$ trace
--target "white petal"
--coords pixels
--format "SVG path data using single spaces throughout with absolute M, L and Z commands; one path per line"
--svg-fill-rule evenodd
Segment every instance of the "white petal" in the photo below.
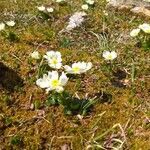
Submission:
M 58 76 L 59 76 L 57 71 L 52 71 L 51 74 L 52 75 L 51 78 L 53 80 L 58 80 Z
M 88 8 L 89 8 L 87 4 L 84 4 L 81 6 L 83 10 L 88 10 Z
M 36 83 L 37 85 L 42 88 L 48 88 L 49 86 L 49 82 L 46 77 L 44 77 L 39 79 L 36 81 Z
M 68 81 L 68 79 L 65 73 L 63 71 L 62 74 L 59 79 L 59 81 L 61 85 L 61 86 L 65 86 Z
M 52 72 L 49 71 L 48 74 L 48 78 L 51 79 L 52 77 Z
M 62 63 L 52 64 L 54 63 L 48 62 L 48 65 L 52 68 L 56 69 L 60 69 L 62 65 Z
M 57 92 L 60 93 L 64 91 L 64 88 L 60 86 L 59 85 L 56 89 Z
M 51 57 L 56 53 L 53 51 L 49 51 L 47 53 L 46 51 L 46 55 L 49 57 Z
M 80 62 L 76 62 L 78 63 L 73 63 L 72 66 L 72 68 L 76 67 L 80 67 Z
M 111 54 L 110 53 L 109 51 L 104 51 L 102 55 L 104 58 L 108 58 L 106 57 Z
M 133 29 L 130 33 L 131 38 L 132 37 L 136 37 L 139 33 L 141 29 Z
M 48 88 L 47 87 L 46 92 L 48 95 L 49 91 L 50 91 L 54 90 L 52 88 Z
M 61 57 L 61 53 L 57 51 L 55 53 L 57 57 Z
M 9 26 L 13 27 L 15 24 L 15 22 L 13 21 L 8 21 L 5 23 Z
M 5 29 L 5 24 L 4 23 L 0 23 L 0 31 Z
M 61 55 L 60 57 L 56 57 L 58 62 L 62 62 L 62 60 Z
M 89 62 L 87 64 L 87 70 L 91 69 L 92 68 L 92 64 L 93 63 Z
M 70 66 L 66 65 L 64 67 L 66 72 L 71 72 L 72 70 L 72 68 Z
M 60 3 L 61 2 L 66 1 L 64 0 L 56 0 L 56 2 Z
M 113 59 L 115 59 L 117 57 L 117 53 L 114 51 L 111 52 L 112 58 Z
M 62 63 L 57 63 L 55 66 L 56 69 L 60 69 L 62 65 Z
M 45 7 L 43 6 L 41 6 L 39 7 L 38 8 L 39 11 L 44 11 L 45 9 Z
M 86 4 L 87 3 L 91 5 L 92 5 L 94 4 L 94 0 L 86 0 Z
M 35 51 L 31 53 L 31 57 L 34 59 L 40 59 L 40 55 L 38 51 Z
M 51 7 L 49 8 L 47 8 L 47 12 L 53 12 L 55 10 Z

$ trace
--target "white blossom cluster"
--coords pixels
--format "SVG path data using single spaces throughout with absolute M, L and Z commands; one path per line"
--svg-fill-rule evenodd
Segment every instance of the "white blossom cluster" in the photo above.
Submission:
M 54 10 L 54 8 L 50 7 L 46 7 L 42 5 L 42 6 L 37 7 L 40 12 L 44 12 L 47 13 L 45 12 L 52 13 Z
M 57 51 L 49 51 L 45 53 L 47 54 L 43 56 L 46 60 L 47 61 L 49 66 L 54 69 L 57 69 L 56 71 L 49 71 L 48 74 L 44 74 L 42 78 L 39 78 L 36 82 L 37 85 L 42 88 L 46 89 L 46 92 L 53 91 L 53 90 L 59 93 L 63 92 L 64 91 L 64 87 L 67 83 L 69 79 L 67 76 L 67 74 L 81 74 L 86 72 L 92 68 L 92 64 L 91 62 L 87 62 L 87 63 L 83 61 L 81 62 L 76 62 L 74 63 L 70 66 L 67 65 L 63 66 L 62 61 L 61 53 Z M 34 59 L 40 59 L 41 57 L 41 56 L 38 51 L 33 51 L 35 52 L 31 53 L 31 57 Z M 64 70 L 60 76 L 59 75 L 58 69 L 64 69 Z
M 86 3 L 81 6 L 83 10 L 88 10 L 89 6 L 90 6 L 94 5 L 95 1 L 93 0 L 87 0 L 84 2 Z
M 15 26 L 15 22 L 13 21 L 7 21 L 6 24 L 2 22 L 1 24 L 0 22 L 0 31 L 4 30 L 6 25 L 10 27 L 11 27 Z
M 134 37 L 138 36 L 141 31 L 142 31 L 147 34 L 150 34 L 150 24 L 144 23 L 140 25 L 139 26 L 139 27 L 135 29 L 134 29 L 130 32 L 130 36 L 133 37 Z

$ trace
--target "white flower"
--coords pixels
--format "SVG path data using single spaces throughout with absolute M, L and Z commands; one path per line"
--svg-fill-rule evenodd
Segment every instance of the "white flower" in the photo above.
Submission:
M 46 8 L 44 6 L 41 6 L 37 7 L 39 11 L 45 11 Z
M 117 57 L 117 53 L 114 51 L 109 52 L 111 51 L 104 51 L 102 55 L 106 60 L 112 60 L 116 58 Z
M 79 26 L 83 23 L 84 19 L 84 16 L 88 15 L 84 12 L 76 12 L 69 18 L 69 22 L 67 28 L 66 26 L 66 30 L 71 30 Z
M 4 23 L 0 23 L 0 31 L 4 30 L 5 28 L 5 24 Z
M 79 74 L 84 73 L 90 69 L 92 68 L 92 63 L 90 62 L 87 63 L 83 62 L 76 62 L 78 63 L 73 63 L 71 67 L 67 65 L 64 66 L 65 70 L 68 74 Z
M 36 60 L 40 59 L 41 56 L 40 55 L 38 51 L 35 51 L 31 53 L 31 57 L 34 59 L 38 59 Z
M 56 0 L 57 3 L 64 2 L 66 0 Z
M 95 3 L 94 0 L 86 0 L 86 3 L 90 4 L 88 5 L 93 5 Z
M 55 10 L 51 7 L 49 7 L 46 9 L 48 13 L 49 11 L 50 13 L 54 11 Z
M 60 92 L 64 91 L 64 88 L 63 87 L 67 84 L 68 80 L 68 79 L 65 73 L 63 71 L 60 77 L 59 76 L 58 72 L 56 71 L 51 71 L 53 72 L 48 72 L 48 75 L 46 74 L 43 75 L 43 78 L 38 79 L 36 82 L 37 85 L 42 88 L 46 89 L 46 93 L 47 92 L 54 90 L 60 93 Z
M 51 67 L 56 69 L 60 69 L 62 65 L 62 62 L 61 53 L 57 51 L 56 52 L 54 51 L 49 51 L 45 54 L 47 55 L 44 55 L 44 58 L 46 58 L 48 62 L 48 65 Z
M 13 27 L 15 24 L 15 22 L 13 21 L 8 21 L 5 23 L 9 26 Z
M 138 27 L 146 33 L 150 33 L 150 24 L 145 23 L 141 25 Z
M 139 36 L 138 35 L 140 31 L 140 29 L 134 29 L 130 32 L 130 36 L 133 37 Z
M 85 5 L 82 5 L 82 9 L 84 10 L 88 10 L 88 8 L 89 8 L 87 4 L 83 4 Z

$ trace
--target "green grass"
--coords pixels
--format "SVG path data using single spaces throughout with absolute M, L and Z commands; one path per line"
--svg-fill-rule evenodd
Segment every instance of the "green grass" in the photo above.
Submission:
M 149 51 L 144 51 L 144 49 L 136 46 L 136 41 L 129 36 L 129 32 L 140 24 L 149 20 L 148 18 L 132 14 L 127 11 L 117 11 L 112 8 L 106 9 L 108 16 L 103 16 L 103 10 L 105 10 L 105 2 L 96 0 L 96 5 L 87 12 L 88 16 L 84 25 L 80 28 L 75 29 L 70 33 L 59 33 L 67 24 L 69 16 L 74 12 L 81 9 L 82 0 L 71 2 L 64 6 L 54 5 L 57 11 L 51 19 L 47 21 L 42 19 L 38 12 L 36 7 L 42 4 L 49 4 L 49 1 L 34 0 L 30 1 L 16 0 L 16 3 L 10 0 L 6 1 L 0 0 L 0 20 L 3 21 L 13 19 L 17 22 L 16 26 L 12 29 L 19 38 L 19 41 L 12 42 L 0 35 L 0 61 L 6 66 L 14 70 L 24 81 L 23 87 L 18 87 L 12 92 L 0 87 L 0 149 L 25 149 L 29 150 L 48 149 L 56 150 L 65 144 L 69 145 L 73 150 L 82 150 L 91 145 L 91 149 L 100 149 L 96 145 L 106 148 L 109 144 L 109 140 L 117 139 L 123 142 L 122 148 L 132 150 L 148 150 L 150 146 L 149 127 L 149 119 L 150 115 L 149 108 L 150 101 L 149 88 L 150 82 L 149 77 Z M 91 112 L 82 119 L 79 119 L 76 115 L 72 116 L 63 115 L 63 106 L 46 106 L 47 94 L 35 85 L 37 73 L 37 65 L 35 61 L 30 63 L 29 58 L 30 53 L 37 49 L 43 55 L 47 50 L 59 50 L 62 54 L 64 64 L 70 64 L 75 61 L 91 61 L 94 67 L 84 75 L 82 85 L 79 77 L 78 82 L 70 82 L 65 89 L 72 94 L 78 93 L 79 97 L 84 98 L 87 92 L 91 99 L 97 96 L 98 101 L 94 106 Z M 120 81 L 113 73 L 109 71 L 107 64 L 102 57 L 102 51 L 106 49 L 115 50 L 118 54 L 118 58 L 114 60 L 113 69 L 116 73 L 118 69 L 126 73 L 126 77 Z M 127 85 L 122 87 L 118 85 L 127 81 Z M 36 105 L 35 109 L 30 107 L 32 104 Z

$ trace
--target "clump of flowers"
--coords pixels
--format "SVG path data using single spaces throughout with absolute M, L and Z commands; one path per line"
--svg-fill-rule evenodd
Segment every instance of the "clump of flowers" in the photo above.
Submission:
M 47 6 L 47 7 L 43 5 L 36 8 L 38 9 L 40 16 L 43 18 L 41 19 L 47 20 L 51 18 L 53 14 L 54 10 L 54 8 L 52 7 Z
M 139 26 L 139 27 L 135 29 L 134 29 L 130 32 L 130 36 L 132 37 L 136 37 L 138 39 L 139 43 L 143 48 L 147 50 L 150 49 L 150 24 L 144 23 L 140 25 Z
M 80 26 L 80 24 L 81 26 L 84 21 L 84 18 L 87 14 L 84 12 L 76 12 L 69 18 L 69 22 L 66 28 L 67 31 L 69 31 L 75 28 Z
M 15 26 L 16 23 L 12 20 L 10 21 L 6 21 L 5 23 L 1 22 L 3 23 L 0 23 L 0 31 L 5 29 L 6 25 L 9 27 L 11 27 Z
M 86 0 L 86 3 L 90 5 L 92 5 L 96 2 L 93 0 Z
M 14 27 L 16 23 L 14 22 L 16 21 L 11 20 L 9 21 L 4 22 L 6 23 L 1 22 L 3 23 L 0 23 L 0 31 L 1 31 L 3 36 L 9 40 L 12 41 L 17 41 L 19 39 L 17 35 L 16 35 L 12 29 L 12 27 Z
M 48 13 L 52 13 L 54 10 L 54 8 L 50 7 L 46 7 L 42 5 L 42 6 L 37 7 L 40 12 Z
M 56 104 L 60 104 L 64 106 L 64 110 L 66 111 L 67 109 L 67 114 L 70 114 L 73 110 L 77 111 L 77 110 L 81 109 L 80 111 L 83 112 L 82 107 L 86 111 L 85 109 L 89 108 L 92 105 L 90 104 L 87 105 L 87 101 L 83 103 L 79 102 L 73 100 L 73 98 L 69 93 L 65 91 L 65 87 L 67 84 L 69 80 L 69 74 L 74 74 L 72 75 L 85 73 L 92 68 L 92 63 L 90 62 L 83 62 L 85 61 L 80 62 L 76 62 L 71 65 L 72 66 L 64 65 L 63 67 L 62 61 L 62 57 L 60 52 L 56 51 L 48 51 L 42 58 L 38 51 L 34 51 L 31 55 L 32 59 L 41 59 L 41 63 L 40 62 L 39 68 L 40 66 L 39 70 L 42 70 L 42 66 L 43 68 L 42 75 L 41 73 L 36 81 L 36 85 L 43 89 L 45 89 L 47 94 L 51 95 L 50 96 L 47 101 L 49 105 Z M 46 63 L 48 67 L 47 66 L 45 71 L 45 67 Z M 88 106 L 86 107 L 84 107 L 84 104 Z M 43 63 L 43 67 L 41 64 L 42 63 Z M 48 68 L 49 66 L 49 70 Z
M 87 0 L 84 2 L 86 3 L 81 6 L 83 10 L 88 10 L 89 6 L 93 6 L 95 2 L 94 0 Z

